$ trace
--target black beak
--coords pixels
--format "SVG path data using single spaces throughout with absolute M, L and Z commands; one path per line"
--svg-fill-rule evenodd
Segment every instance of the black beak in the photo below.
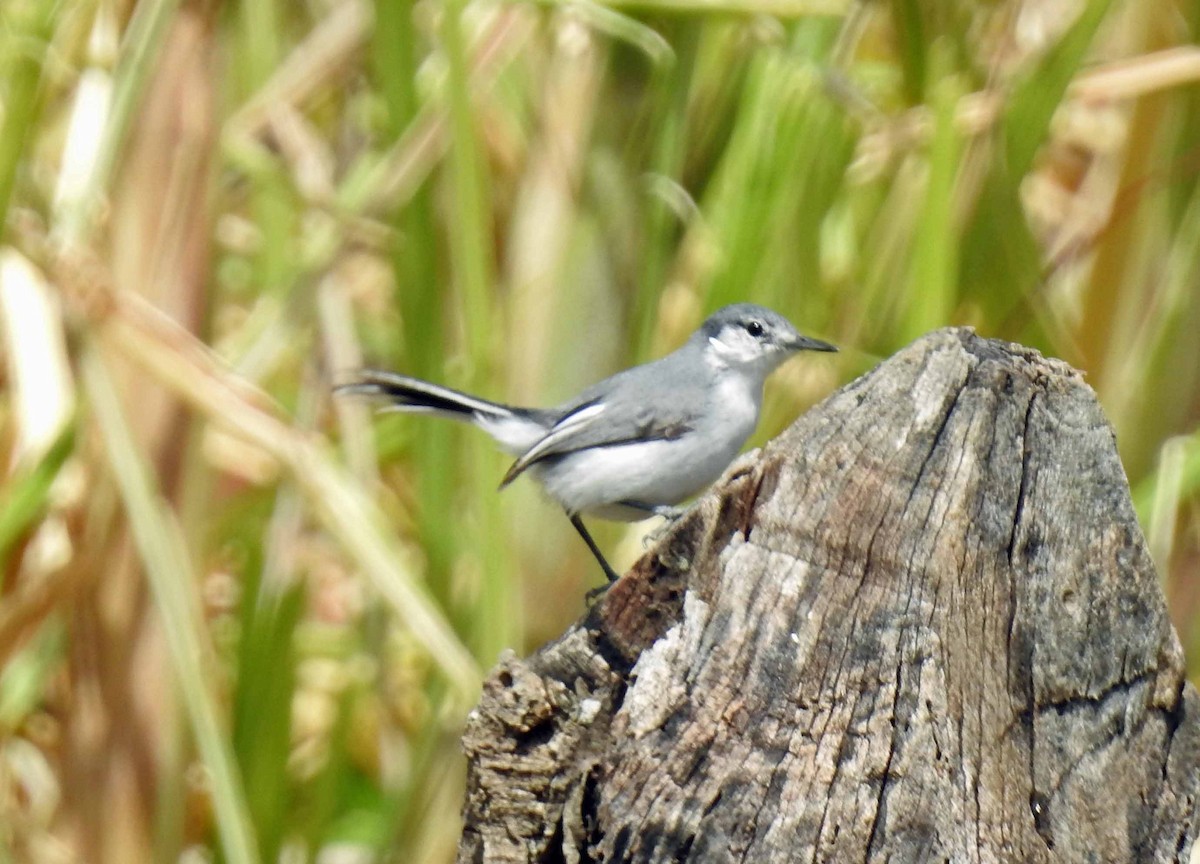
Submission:
M 790 347 L 796 351 L 805 351 L 836 352 L 839 350 L 834 345 L 817 339 L 803 336 L 799 336 L 792 341 Z

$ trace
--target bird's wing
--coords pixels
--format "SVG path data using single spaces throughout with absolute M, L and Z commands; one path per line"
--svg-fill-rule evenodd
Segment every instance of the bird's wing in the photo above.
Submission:
M 633 391 L 638 395 L 637 401 L 599 396 L 590 399 L 587 392 L 534 444 L 512 464 L 501 483 L 501 488 L 509 484 L 529 467 L 544 459 L 585 449 L 639 441 L 676 439 L 691 430 L 702 407 L 703 393 L 672 393 L 671 403 L 675 406 L 668 419 L 656 409 L 665 393 L 654 392 L 660 388 L 645 385 Z

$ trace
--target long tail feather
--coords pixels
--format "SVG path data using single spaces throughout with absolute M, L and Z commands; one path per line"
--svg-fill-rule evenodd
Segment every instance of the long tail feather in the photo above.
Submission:
M 477 415 L 503 417 L 512 414 L 511 408 L 466 394 L 456 390 L 419 379 L 385 371 L 365 369 L 357 372 L 352 379 L 336 387 L 335 392 L 342 394 L 357 394 L 387 399 L 389 410 L 427 412 L 471 422 Z
M 518 456 L 544 436 L 557 420 L 557 413 L 535 409 L 513 407 L 472 396 L 450 388 L 400 374 L 370 369 L 357 371 L 352 378 L 334 389 L 336 393 L 363 395 L 383 400 L 382 410 L 430 414 L 473 424 L 490 436 L 507 452 Z

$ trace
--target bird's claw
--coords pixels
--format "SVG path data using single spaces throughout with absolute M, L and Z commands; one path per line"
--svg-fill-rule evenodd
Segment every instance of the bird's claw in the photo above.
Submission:
M 688 508 L 684 507 L 661 505 L 652 509 L 654 515 L 663 517 L 665 522 L 644 535 L 642 543 L 644 549 L 660 540 L 675 524 L 681 518 L 686 514 Z
M 682 506 L 658 505 L 651 510 L 656 515 L 662 517 L 667 520 L 668 525 L 673 523 L 685 515 L 689 508 Z

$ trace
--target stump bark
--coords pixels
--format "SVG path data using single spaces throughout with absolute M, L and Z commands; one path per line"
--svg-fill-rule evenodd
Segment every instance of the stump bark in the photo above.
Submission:
M 507 655 L 489 677 L 463 737 L 470 768 L 459 862 L 1116 862 L 1188 862 L 1199 814 L 1200 712 L 1131 503 L 1112 433 L 1092 392 L 1070 367 L 1021 347 L 980 338 L 965 329 L 930 334 L 829 398 L 760 452 L 741 461 L 576 626 L 525 661 Z

